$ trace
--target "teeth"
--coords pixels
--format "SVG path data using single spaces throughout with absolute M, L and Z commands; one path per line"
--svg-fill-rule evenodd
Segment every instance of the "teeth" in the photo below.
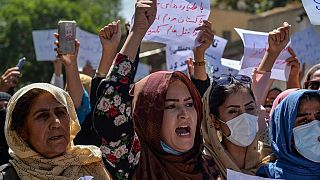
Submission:
M 185 136 L 191 134 L 189 133 L 181 133 L 177 135 L 181 136 Z

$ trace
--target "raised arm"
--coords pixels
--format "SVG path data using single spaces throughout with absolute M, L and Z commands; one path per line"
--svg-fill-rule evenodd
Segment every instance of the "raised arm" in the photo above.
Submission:
M 290 25 L 286 22 L 284 22 L 282 27 L 280 27 L 270 32 L 269 31 L 268 40 L 268 48 L 266 51 L 261 63 L 258 68 L 258 71 L 261 71 L 270 72 L 277 58 L 280 54 L 283 49 L 285 48 L 288 43 L 290 39 L 289 28 L 290 30 Z
M 77 58 L 80 45 L 80 42 L 77 40 L 75 40 L 75 50 L 74 54 L 65 54 L 63 55 L 59 53 L 59 48 L 55 48 L 58 54 L 59 61 L 60 59 L 63 64 L 64 64 L 66 72 L 66 77 L 67 91 L 69 92 L 72 99 L 75 107 L 76 109 L 81 105 L 82 99 L 84 92 L 84 90 L 80 80 L 78 68 Z M 57 41 L 54 43 L 59 47 L 59 42 Z M 55 37 L 58 38 L 59 35 L 55 33 Z
M 288 66 L 291 68 L 287 83 L 287 89 L 297 88 L 301 88 L 300 83 L 300 64 L 298 59 L 297 58 L 295 53 L 292 48 L 289 47 L 288 49 L 290 54 L 291 54 L 291 57 L 286 60 Z
M 102 152 L 105 165 L 113 179 L 130 179 L 139 160 L 140 154 L 139 142 L 134 132 L 131 114 L 131 104 L 132 98 L 129 94 L 132 76 L 137 64 L 134 62 L 140 44 L 142 39 L 154 20 L 156 13 L 156 1 L 139 1 L 136 5 L 135 17 L 133 26 L 120 53 L 116 57 L 110 70 L 106 78 L 101 81 L 94 91 L 96 91 L 97 102 L 96 102 L 93 114 L 94 116 L 94 126 L 98 133 L 102 138 L 102 143 L 100 147 Z M 110 34 L 109 42 L 113 44 L 112 39 L 116 39 L 117 34 L 112 30 L 113 26 L 108 25 L 104 31 Z M 115 51 L 117 44 L 112 46 L 106 46 L 106 50 Z M 111 50 L 109 48 L 115 48 Z
M 211 22 L 204 20 L 203 23 L 203 25 L 195 29 L 200 31 L 196 39 L 200 44 L 200 45 L 193 49 L 194 55 L 194 78 L 200 80 L 206 80 L 207 78 L 206 70 L 205 65 L 205 51 L 209 48 L 213 41 L 214 36 L 213 32 L 211 28 L 212 25 Z
M 200 31 L 196 39 L 200 44 L 200 45 L 193 49 L 194 54 L 193 69 L 193 76 L 191 76 L 191 79 L 194 84 L 197 88 L 201 95 L 202 96 L 210 85 L 210 81 L 207 77 L 205 62 L 205 52 L 212 44 L 214 36 L 213 32 L 211 28 L 212 25 L 211 22 L 204 20 L 203 25 L 195 29 Z
M 282 27 L 277 28 L 277 29 L 270 32 L 269 31 L 268 42 L 268 47 L 260 64 L 256 71 L 253 72 L 252 78 L 253 82 L 252 85 L 252 89 L 257 99 L 256 102 L 257 100 L 258 105 L 262 105 L 264 103 L 267 93 L 268 92 L 270 83 L 268 81 L 270 80 L 271 70 L 276 60 L 280 54 L 283 49 L 285 48 L 289 41 L 290 37 L 289 32 L 290 26 L 288 23 L 284 22 Z

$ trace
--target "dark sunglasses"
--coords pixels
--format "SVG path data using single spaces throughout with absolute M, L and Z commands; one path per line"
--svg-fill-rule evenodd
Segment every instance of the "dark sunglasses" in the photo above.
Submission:
M 223 74 L 218 78 L 213 79 L 213 85 L 216 86 L 225 86 L 231 84 L 233 84 L 237 82 L 245 85 L 249 85 L 250 86 L 252 81 L 250 77 L 245 75 L 235 75 L 235 76 Z
M 305 89 L 318 90 L 320 86 L 320 81 L 308 81 L 304 83 L 304 87 Z

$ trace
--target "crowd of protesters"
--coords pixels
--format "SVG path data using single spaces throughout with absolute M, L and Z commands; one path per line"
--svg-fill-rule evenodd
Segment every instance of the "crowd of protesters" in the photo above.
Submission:
M 214 35 L 211 22 L 204 20 L 202 25 L 197 28 L 199 45 L 193 49 L 194 57 L 190 73 L 162 71 L 155 72 L 135 83 L 134 78 L 139 61 L 138 53 L 140 44 L 147 31 L 155 19 L 157 10 L 155 1 L 137 1 L 135 9 L 134 22 L 120 51 L 116 53 L 121 37 L 120 21 L 114 21 L 102 28 L 98 34 L 102 45 L 102 52 L 99 65 L 92 78 L 91 73 L 79 74 L 77 59 L 80 42 L 76 40 L 74 54 L 60 54 L 59 41 L 55 42 L 57 55 L 57 59 L 54 63 L 55 70 L 50 83 L 33 83 L 14 92 L 20 75 L 18 67 L 10 68 L 2 74 L 0 81 L 0 164 L 0 179 L 161 179 L 227 179 L 227 169 L 250 175 L 278 179 L 300 179 L 315 180 L 320 178 L 320 65 L 313 66 L 307 73 L 302 86 L 300 86 L 300 64 L 293 50 L 289 48 L 291 56 L 287 61 L 287 65 L 291 67 L 287 88 L 284 92 L 276 88 L 270 89 L 272 83 L 270 79 L 272 67 L 280 53 L 288 44 L 290 37 L 290 26 L 287 22 L 269 33 L 267 50 L 259 66 L 253 70 L 251 77 L 243 75 L 223 75 L 212 80 L 208 77 L 205 66 L 205 51 L 212 43 Z M 62 74 L 62 65 L 66 72 L 66 85 L 64 86 Z M 60 34 L 53 34 L 58 39 Z

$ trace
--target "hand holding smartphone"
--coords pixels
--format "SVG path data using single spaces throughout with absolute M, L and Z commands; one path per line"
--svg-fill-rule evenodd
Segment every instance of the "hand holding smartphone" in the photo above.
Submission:
M 23 57 L 19 59 L 19 61 L 16 66 L 17 67 L 18 67 L 20 71 L 25 63 L 26 59 L 27 58 Z
M 64 54 L 74 54 L 75 52 L 75 47 L 76 29 L 76 21 L 61 21 L 61 19 L 58 23 L 59 42 L 59 53 Z

